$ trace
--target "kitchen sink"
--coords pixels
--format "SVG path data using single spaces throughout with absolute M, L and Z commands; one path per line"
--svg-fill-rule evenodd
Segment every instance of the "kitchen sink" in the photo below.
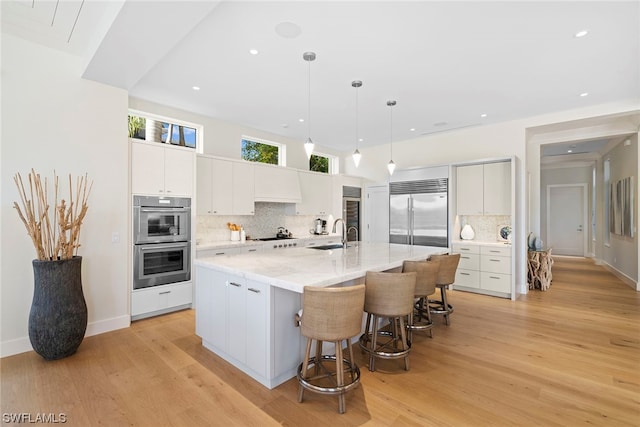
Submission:
M 343 248 L 343 245 L 341 244 L 328 244 L 330 245 L 311 246 L 307 247 L 310 249 L 327 250 L 334 249 L 338 249 Z

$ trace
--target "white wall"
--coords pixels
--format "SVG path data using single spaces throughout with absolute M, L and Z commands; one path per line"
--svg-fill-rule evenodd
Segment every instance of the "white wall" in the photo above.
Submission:
M 286 144 L 287 167 L 309 170 L 309 161 L 304 150 L 303 141 L 294 140 L 255 129 L 182 110 L 161 105 L 137 98 L 129 97 L 129 107 L 136 110 L 204 125 L 204 154 L 219 156 L 234 159 L 241 159 L 241 136 L 249 136 L 279 143 Z M 315 151 L 325 154 L 339 156 L 341 152 L 316 144 Z
M 64 184 L 69 173 L 75 176 L 87 174 L 93 182 L 93 189 L 88 203 L 89 209 L 81 232 L 82 280 L 88 308 L 88 335 L 128 326 L 129 321 L 127 264 L 129 260 L 127 244 L 128 186 L 128 156 L 126 119 L 128 99 L 125 91 L 81 79 L 82 64 L 79 58 L 46 48 L 2 33 L 2 70 L 1 195 L 2 207 L 0 221 L 2 255 L 0 281 L 1 308 L 0 319 L 1 356 L 31 350 L 28 335 L 28 319 L 33 291 L 33 275 L 31 260 L 35 258 L 35 251 L 24 227 L 12 206 L 19 196 L 13 181 L 14 174 L 20 172 L 24 179 L 32 167 L 42 175 L 51 178 L 54 168 Z M 120 243 L 111 243 L 112 232 L 120 233 Z M 61 187 L 68 191 L 68 184 Z
M 633 239 L 627 236 L 622 236 L 611 233 L 609 236 L 609 244 L 604 246 L 603 257 L 604 261 L 620 273 L 634 281 L 638 282 L 638 197 L 639 191 L 638 182 L 638 135 L 634 135 L 630 140 L 631 145 L 625 146 L 622 142 L 602 157 L 610 160 L 610 182 L 614 182 L 627 177 L 633 177 L 635 191 L 634 210 L 635 214 L 633 219 L 635 231 Z M 608 223 L 603 226 L 608 227 Z M 606 233 L 606 227 L 603 231 Z

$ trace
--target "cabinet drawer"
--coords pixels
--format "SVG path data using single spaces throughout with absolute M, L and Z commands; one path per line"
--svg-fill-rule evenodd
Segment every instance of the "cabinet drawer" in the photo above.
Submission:
M 472 270 L 476 270 L 476 271 L 480 269 L 480 255 L 476 254 L 468 253 L 460 253 L 460 260 L 458 266 L 459 269 Z
M 471 253 L 476 254 L 480 253 L 480 246 L 476 245 L 455 244 L 455 242 L 452 246 L 452 251 L 455 253 L 460 253 L 462 254 L 467 253 Z
M 507 257 L 511 257 L 511 246 L 504 245 L 506 246 L 482 246 L 480 250 L 482 255 L 494 255 Z
M 192 282 L 175 284 L 159 286 L 133 291 L 131 299 L 131 315 L 136 316 L 161 310 L 167 309 L 192 303 Z
M 478 288 L 480 285 L 480 275 L 479 271 L 475 270 L 467 270 L 458 268 L 456 272 L 455 285 L 467 287 Z
M 481 255 L 480 266 L 480 270 L 484 272 L 488 272 L 504 274 L 511 274 L 511 258 L 509 257 L 498 256 L 488 255 Z
M 480 285 L 481 289 L 505 293 L 511 293 L 511 275 L 507 274 L 490 273 L 486 272 L 482 272 L 480 279 Z

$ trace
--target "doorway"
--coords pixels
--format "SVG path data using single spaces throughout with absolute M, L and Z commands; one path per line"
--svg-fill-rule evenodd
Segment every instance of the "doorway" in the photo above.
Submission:
M 564 185 L 548 185 L 547 190 L 547 246 L 553 249 L 553 254 L 572 256 L 585 256 L 587 252 L 588 219 L 587 212 L 587 184 L 568 184 Z

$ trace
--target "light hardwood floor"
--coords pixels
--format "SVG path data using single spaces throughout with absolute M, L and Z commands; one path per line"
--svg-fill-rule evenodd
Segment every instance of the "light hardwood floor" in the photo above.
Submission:
M 231 425 L 344 426 L 376 425 L 383 426 L 568 426 L 581 425 L 640 426 L 640 295 L 589 260 L 556 258 L 553 284 L 548 292 L 532 291 L 519 302 L 453 291 L 449 300 L 455 307 L 449 328 L 438 318 L 433 339 L 414 334 L 410 372 L 402 369 L 402 360 L 377 362 L 377 372 L 370 373 L 359 350 L 355 348 L 362 372 L 361 385 L 346 396 L 347 413 L 337 414 L 337 398 L 307 392 L 303 404 L 297 403 L 297 383 L 293 379 L 270 391 L 203 348 L 194 332 L 194 312 L 189 310 L 132 323 L 131 328 L 86 338 L 74 356 L 48 363 L 32 352 L 1 359 L 1 409 L 4 424 L 8 414 L 27 413 L 34 419 L 39 414 L 64 414 L 68 426 L 227 426 Z

